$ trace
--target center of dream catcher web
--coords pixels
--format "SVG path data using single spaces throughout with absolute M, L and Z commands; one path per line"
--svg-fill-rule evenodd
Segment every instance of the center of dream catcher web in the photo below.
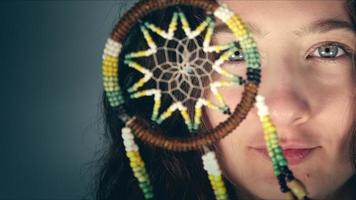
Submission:
M 212 16 L 207 16 L 205 20 L 192 30 L 183 12 L 177 10 L 173 15 L 167 31 L 149 22 L 144 22 L 140 24 L 140 29 L 149 48 L 126 54 L 124 62 L 130 67 L 143 74 L 144 76 L 127 89 L 132 99 L 148 96 L 153 96 L 154 100 L 153 110 L 151 120 L 158 124 L 160 124 L 178 110 L 183 118 L 189 130 L 193 131 L 198 129 L 201 122 L 202 107 L 205 106 L 211 109 L 216 110 L 225 114 L 230 114 L 230 110 L 218 89 L 222 87 L 243 85 L 245 81 L 241 76 L 234 74 L 222 68 L 222 64 L 225 62 L 238 51 L 241 51 L 236 42 L 232 42 L 220 45 L 211 45 L 212 36 L 214 32 L 215 22 Z M 172 104 L 165 110 L 161 112 L 161 99 L 162 95 L 169 95 L 172 100 Z M 137 61 L 137 59 L 146 57 L 153 59 L 152 66 L 144 66 Z M 165 40 L 162 46 L 158 46 L 152 37 L 150 31 L 156 34 Z M 192 118 L 188 113 L 187 103 L 195 102 L 194 109 L 194 115 Z M 151 80 L 155 81 L 155 88 L 145 89 L 140 90 L 146 83 Z M 206 98 L 208 91 L 218 100 L 214 103 Z M 214 81 L 213 77 L 214 72 L 225 78 Z M 184 33 L 183 39 L 177 36 L 178 30 Z M 178 29 L 178 21 L 180 21 L 181 28 Z

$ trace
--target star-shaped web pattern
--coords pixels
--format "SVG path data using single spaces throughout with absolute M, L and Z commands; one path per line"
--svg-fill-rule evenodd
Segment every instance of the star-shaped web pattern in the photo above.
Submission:
M 222 68 L 222 64 L 230 58 L 235 52 L 240 50 L 234 42 L 221 45 L 211 45 L 212 37 L 215 26 L 215 22 L 212 16 L 207 16 L 205 20 L 192 30 L 184 13 L 179 11 L 173 13 L 172 18 L 167 31 L 149 22 L 145 22 L 141 24 L 140 29 L 149 48 L 145 50 L 141 50 L 129 53 L 125 55 L 125 63 L 130 67 L 143 74 L 144 76 L 127 89 L 132 99 L 148 96 L 153 96 L 154 102 L 151 120 L 158 124 L 160 124 L 175 112 L 179 111 L 190 131 L 196 131 L 201 123 L 202 107 L 205 106 L 211 109 L 216 110 L 225 114 L 230 114 L 230 110 L 223 97 L 219 92 L 219 88 L 224 87 L 242 85 L 245 81 L 242 77 L 232 73 Z M 161 101 L 162 95 L 169 95 L 172 100 L 172 104 L 166 109 L 161 112 Z M 142 66 L 136 59 L 148 57 L 153 58 L 153 67 Z M 158 46 L 152 37 L 150 31 L 165 39 L 164 45 Z M 189 116 L 187 106 L 188 102 L 194 102 L 194 116 Z M 145 89 L 141 89 L 149 80 L 154 80 L 155 84 L 155 88 Z M 215 103 L 205 98 L 207 92 L 211 92 L 218 102 Z M 212 77 L 212 73 L 217 73 L 225 78 L 221 80 L 214 81 Z M 185 35 L 184 39 L 175 36 L 180 27 Z M 204 40 L 200 43 L 197 38 L 200 35 Z M 220 55 L 216 58 L 212 59 L 213 53 Z

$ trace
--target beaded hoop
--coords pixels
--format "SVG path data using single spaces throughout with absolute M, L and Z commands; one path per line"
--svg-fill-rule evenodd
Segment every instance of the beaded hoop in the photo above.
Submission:
M 124 15 L 115 27 L 105 46 L 103 58 L 103 64 L 104 88 L 111 107 L 126 125 L 122 130 L 122 137 L 128 159 L 133 172 L 144 195 L 145 199 L 154 199 L 153 188 L 143 160 L 140 155 L 138 146 L 134 140 L 134 136 L 153 145 L 171 150 L 180 151 L 194 150 L 198 149 L 203 150 L 202 161 L 216 198 L 223 200 L 228 199 L 227 191 L 223 182 L 220 168 L 214 152 L 209 150 L 208 146 L 224 137 L 240 124 L 254 104 L 260 80 L 260 63 L 258 50 L 254 41 L 237 15 L 224 6 L 219 5 L 216 1 L 200 0 L 147 0 L 138 3 Z M 214 107 L 219 110 L 230 115 L 227 119 L 212 130 L 201 134 L 195 134 L 190 138 L 172 138 L 157 134 L 148 124 L 147 120 L 134 116 L 130 116 L 124 108 L 125 100 L 118 79 L 119 66 L 118 65 L 123 41 L 133 26 L 143 17 L 152 11 L 177 5 L 197 7 L 213 15 L 227 25 L 239 42 L 242 51 L 247 65 L 246 80 L 225 71 L 219 67 L 223 59 L 218 60 L 218 64 L 214 63 L 213 68 L 219 73 L 231 78 L 230 82 L 215 82 L 213 93 L 217 96 L 219 101 L 223 102 L 222 98 L 215 88 L 223 85 L 244 84 L 244 90 L 241 100 L 232 113 L 225 107 Z M 140 28 L 150 49 L 130 53 L 125 56 L 125 64 L 143 74 L 143 78 L 126 90 L 131 94 L 130 98 L 138 98 L 144 96 L 154 96 L 153 114 L 151 120 L 159 123 L 175 111 L 179 110 L 188 128 L 192 133 L 198 130 L 201 114 L 201 105 L 214 108 L 211 103 L 200 99 L 200 109 L 196 106 L 194 119 L 190 118 L 185 107 L 179 102 L 174 104 L 159 116 L 159 110 L 161 94 L 156 90 L 137 91 L 153 76 L 151 72 L 131 59 L 153 55 L 157 51 L 157 47 L 149 34 L 148 29 L 166 39 L 172 39 L 177 25 L 178 18 L 180 19 L 184 32 L 188 38 L 192 38 L 199 34 L 206 28 L 208 29 L 204 40 L 203 49 L 207 51 L 226 51 L 221 57 L 227 58 L 236 48 L 235 43 L 221 46 L 209 46 L 213 27 L 210 17 L 192 32 L 183 12 L 176 12 L 173 16 L 167 32 L 152 24 L 146 23 Z M 268 151 L 272 161 L 275 175 L 278 179 L 282 192 L 286 194 L 286 199 L 308 199 L 306 190 L 301 182 L 295 178 L 289 168 L 281 148 L 278 143 L 278 137 L 276 129 L 272 122 L 268 113 L 268 108 L 264 102 L 264 97 L 258 95 L 256 105 L 263 128 Z
M 150 0 L 139 2 L 125 14 L 115 27 L 105 47 L 103 61 L 104 88 L 111 106 L 118 111 L 119 116 L 133 132 L 137 137 L 144 141 L 156 146 L 171 150 L 184 151 L 196 149 L 200 149 L 217 141 L 224 137 L 238 126 L 245 117 L 254 104 L 260 79 L 260 64 L 258 51 L 255 43 L 238 16 L 224 6 L 219 5 L 216 1 L 196 0 Z M 181 5 L 197 7 L 211 13 L 217 18 L 227 25 L 239 42 L 247 64 L 246 80 L 242 81 L 234 77 L 240 84 L 244 84 L 244 90 L 241 100 L 228 118 L 228 119 L 221 123 L 211 131 L 207 131 L 201 134 L 195 134 L 189 138 L 173 138 L 158 134 L 148 125 L 147 120 L 141 119 L 136 116 L 130 116 L 126 113 L 123 105 L 125 102 L 120 85 L 118 83 L 118 74 L 120 67 L 118 64 L 123 41 L 130 30 L 141 18 L 153 10 L 161 9 L 176 5 Z M 200 122 L 201 110 L 201 105 L 211 106 L 209 102 L 201 101 L 200 108 L 196 109 L 194 118 L 190 119 L 184 107 L 179 104 L 171 106 L 164 114 L 168 115 L 176 110 L 180 111 L 188 127 L 196 130 Z M 155 46 L 149 34 L 145 28 L 141 29 L 150 48 L 149 50 L 131 53 L 129 58 L 150 55 L 155 51 Z M 145 83 L 150 76 L 149 72 L 130 60 L 125 63 L 146 75 L 129 89 L 135 91 Z M 160 96 L 153 90 L 131 96 L 154 96 L 155 100 L 154 111 L 154 115 L 157 115 L 157 108 L 160 104 Z M 191 29 L 184 19 L 184 16 L 180 14 L 181 23 L 188 36 L 194 35 L 194 32 L 187 32 Z M 162 31 L 154 26 L 150 28 L 158 33 Z M 219 73 L 225 73 L 223 70 L 218 68 Z M 203 25 L 196 30 L 204 28 Z M 223 111 L 229 113 L 228 109 Z M 231 49 L 231 46 L 226 47 Z M 229 55 L 222 55 L 226 57 Z

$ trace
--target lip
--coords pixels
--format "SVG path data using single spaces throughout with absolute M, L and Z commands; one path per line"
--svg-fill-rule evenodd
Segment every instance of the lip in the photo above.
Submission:
M 288 162 L 288 165 L 297 165 L 301 163 L 307 159 L 318 147 L 300 148 L 284 147 L 282 146 L 283 153 L 285 157 Z M 260 155 L 268 159 L 269 160 L 271 160 L 268 154 L 268 152 L 266 148 L 255 148 L 251 147 L 251 149 L 252 149 Z

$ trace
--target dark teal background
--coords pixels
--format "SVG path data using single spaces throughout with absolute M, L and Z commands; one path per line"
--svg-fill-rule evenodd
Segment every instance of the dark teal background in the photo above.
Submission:
M 0 1 L 0 83 L 1 87 L 0 110 L 0 200 L 65 200 L 92 199 L 89 185 L 96 167 L 89 163 L 97 159 L 104 144 L 102 136 L 101 95 L 102 91 L 101 76 L 101 60 L 102 52 L 105 42 L 122 11 L 126 10 L 135 1 L 9 1 L 5 2 Z

